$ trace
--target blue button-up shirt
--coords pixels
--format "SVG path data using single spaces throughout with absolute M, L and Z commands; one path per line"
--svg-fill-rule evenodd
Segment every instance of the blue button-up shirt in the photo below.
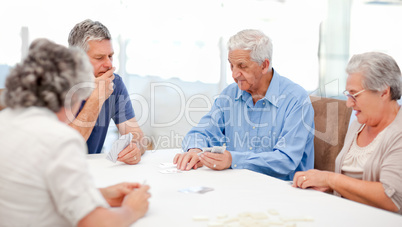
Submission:
M 200 148 L 225 145 L 232 156 L 231 168 L 247 169 L 265 174 L 285 180 L 292 180 L 295 172 L 314 168 L 314 111 L 307 93 L 303 88 L 274 71 L 271 82 L 265 96 L 254 104 L 251 94 L 238 88 L 236 83 L 231 84 L 219 95 L 209 113 L 202 118 L 197 126 L 191 129 L 183 140 L 182 148 L 186 151 L 192 148 Z

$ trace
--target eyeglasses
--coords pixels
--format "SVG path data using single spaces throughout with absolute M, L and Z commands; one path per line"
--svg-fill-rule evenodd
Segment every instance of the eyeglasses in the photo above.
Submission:
M 356 97 L 363 92 L 367 90 L 364 89 L 360 91 L 352 95 L 353 94 L 351 94 L 346 90 L 342 93 L 346 96 L 348 97 L 346 98 L 351 98 L 355 103 L 356 101 Z

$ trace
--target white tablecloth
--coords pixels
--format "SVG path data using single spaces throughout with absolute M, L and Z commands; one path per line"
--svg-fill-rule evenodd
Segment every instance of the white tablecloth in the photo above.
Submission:
M 155 227 L 160 226 L 207 226 L 215 222 L 223 222 L 233 218 L 261 213 L 266 214 L 268 219 L 241 218 L 229 223 L 225 226 L 240 226 L 240 220 L 250 220 L 261 223 L 281 223 L 285 225 L 306 226 L 393 226 L 402 227 L 402 216 L 397 214 L 350 201 L 339 197 L 312 190 L 304 190 L 291 187 L 291 183 L 247 170 L 233 170 L 215 171 L 205 167 L 195 170 L 172 174 L 166 174 L 160 173 L 160 163 L 172 162 L 174 155 L 181 150 L 166 150 L 148 151 L 143 155 L 140 163 L 136 165 L 127 165 L 121 162 L 113 163 L 105 159 L 105 154 L 88 155 L 89 169 L 97 186 L 102 187 L 122 182 L 146 182 L 151 188 L 150 208 L 145 217 L 136 222 L 133 226 Z M 183 193 L 178 190 L 198 186 L 214 188 L 214 190 L 203 194 L 195 193 Z M 193 219 L 200 216 L 210 219 L 205 221 L 197 221 Z M 285 221 L 290 219 L 297 219 L 294 221 Z M 275 210 L 278 214 L 274 214 Z

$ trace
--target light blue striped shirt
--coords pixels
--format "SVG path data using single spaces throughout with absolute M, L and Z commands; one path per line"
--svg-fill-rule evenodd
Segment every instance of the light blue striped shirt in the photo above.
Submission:
M 201 148 L 215 146 L 221 146 L 226 142 L 227 149 L 232 155 L 231 169 L 247 169 L 265 174 L 285 180 L 292 180 L 295 172 L 314 168 L 314 111 L 307 93 L 303 88 L 274 71 L 273 77 L 265 96 L 254 104 L 250 93 L 240 90 L 236 83 L 228 85 L 215 101 L 209 113 L 202 118 L 197 126 L 192 128 L 184 138 L 182 146 L 185 151 L 191 148 Z

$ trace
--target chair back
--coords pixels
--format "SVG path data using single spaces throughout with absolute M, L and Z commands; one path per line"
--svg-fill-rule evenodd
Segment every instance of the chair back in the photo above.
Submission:
M 315 161 L 314 168 L 319 170 L 334 171 L 335 169 L 335 160 L 342 148 L 344 143 L 344 139 L 349 125 L 349 121 L 351 116 L 352 108 L 347 108 L 345 100 L 341 100 L 316 96 L 309 96 L 314 110 L 315 136 L 314 141 Z
M 2 101 L 1 95 L 2 97 L 2 91 L 3 93 L 4 89 L 0 89 L 0 111 L 6 107 L 2 106 L 1 99 Z

